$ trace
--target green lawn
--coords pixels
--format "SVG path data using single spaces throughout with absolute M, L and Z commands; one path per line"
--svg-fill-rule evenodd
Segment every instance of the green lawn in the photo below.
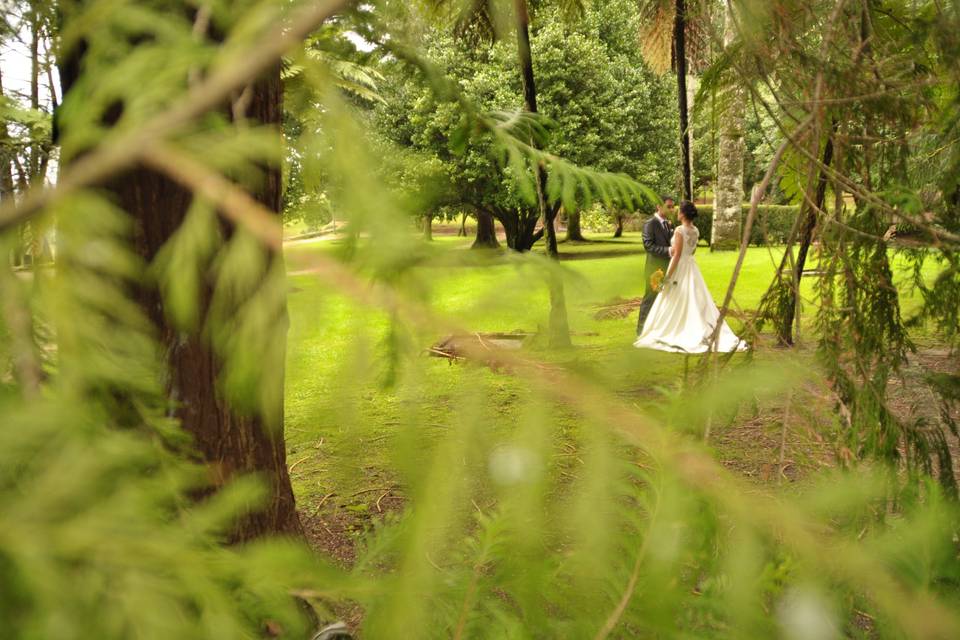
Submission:
M 354 305 L 311 276 L 291 276 L 290 313 L 286 403 L 286 433 L 291 473 L 300 506 L 308 513 L 337 509 L 360 516 L 388 505 L 372 504 L 380 497 L 402 501 L 406 479 L 417 470 L 397 468 L 424 458 L 411 454 L 410 446 L 423 454 L 466 413 L 479 414 L 487 444 L 509 436 L 520 415 L 536 410 L 528 386 L 513 377 L 424 355 L 424 350 L 441 336 L 393 334 L 386 314 Z M 637 312 L 616 320 L 595 320 L 595 305 L 617 297 L 630 298 L 642 295 L 643 254 L 639 234 L 627 234 L 623 239 L 561 245 L 563 270 L 574 349 L 560 354 L 537 353 L 591 373 L 629 401 L 655 409 L 663 388 L 677 387 L 683 371 L 683 357 L 633 349 Z M 471 238 L 437 237 L 426 251 L 436 259 L 403 282 L 406 287 L 471 331 L 484 332 L 520 330 L 534 332 L 546 325 L 549 304 L 541 254 L 519 258 L 505 252 L 480 257 L 469 249 Z M 755 310 L 783 252 L 780 248 L 750 248 L 735 293 L 735 309 Z M 713 253 L 701 246 L 696 257 L 716 302 L 722 302 L 736 259 L 736 253 Z M 292 265 L 314 252 L 338 250 L 337 240 L 289 245 L 286 252 Z M 774 349 L 764 349 L 754 358 L 760 365 L 784 368 L 796 364 L 798 356 Z M 559 436 L 574 438 L 583 421 L 563 410 L 551 414 Z M 391 353 L 415 353 L 410 365 L 402 357 L 395 372 Z M 811 318 L 813 309 L 805 308 L 805 317 Z M 906 307 L 916 303 L 908 297 Z

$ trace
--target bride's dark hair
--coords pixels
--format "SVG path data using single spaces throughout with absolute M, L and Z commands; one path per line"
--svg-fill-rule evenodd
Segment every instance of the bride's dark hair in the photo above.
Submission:
M 684 216 L 684 217 L 692 222 L 698 216 L 698 212 L 694 204 L 690 201 L 684 200 L 680 205 L 680 211 Z

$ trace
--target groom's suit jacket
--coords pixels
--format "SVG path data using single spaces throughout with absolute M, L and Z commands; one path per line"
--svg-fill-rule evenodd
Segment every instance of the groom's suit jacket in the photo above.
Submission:
M 645 269 L 644 273 L 645 285 L 644 296 L 639 309 L 637 335 L 641 334 L 645 320 L 651 309 L 657 296 L 657 292 L 651 288 L 650 277 L 658 269 L 662 269 L 665 273 L 669 266 L 669 250 L 673 228 L 669 221 L 665 223 L 653 215 L 643 226 L 642 238 L 646 253 Z
M 665 226 L 656 216 L 652 216 L 643 226 L 642 237 L 646 253 L 645 275 L 646 285 L 649 290 L 649 277 L 658 269 L 663 269 L 665 273 L 670 261 L 669 250 L 674 226 L 667 220 Z

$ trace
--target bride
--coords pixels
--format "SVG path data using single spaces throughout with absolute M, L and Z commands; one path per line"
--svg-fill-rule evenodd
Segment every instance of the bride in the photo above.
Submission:
M 684 201 L 680 206 L 679 218 L 681 223 L 674 231 L 670 251 L 671 259 L 665 276 L 662 282 L 662 289 L 644 323 L 642 332 L 634 343 L 636 348 L 648 348 L 681 353 L 701 353 L 707 351 L 720 315 L 693 256 L 699 239 L 699 230 L 692 224 L 698 213 L 692 202 Z M 747 346 L 724 322 L 717 337 L 715 350 L 723 352 L 746 350 Z

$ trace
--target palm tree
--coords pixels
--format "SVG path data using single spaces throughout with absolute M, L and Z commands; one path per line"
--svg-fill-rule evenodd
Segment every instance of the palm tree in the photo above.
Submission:
M 525 110 L 531 113 L 538 113 L 537 94 L 530 37 L 530 7 L 527 0 L 513 0 L 512 20 L 517 36 L 517 55 L 521 78 Z M 457 18 L 457 31 L 480 33 L 493 37 L 503 13 L 495 0 L 471 0 L 462 7 Z M 552 276 L 550 280 L 550 292 L 551 304 L 549 336 L 550 346 L 561 347 L 571 345 L 563 285 L 559 278 Z M 546 197 L 547 173 L 541 164 L 537 171 L 536 190 L 537 205 L 543 220 L 544 235 L 548 255 L 555 260 L 559 259 L 555 223 L 560 204 L 549 204 Z M 568 15 L 582 10 L 581 0 L 557 0 L 562 8 Z M 452 0 L 434 0 L 433 4 L 436 9 L 448 9 Z
M 514 0 L 514 14 L 518 45 L 518 59 L 520 64 L 525 106 L 528 112 L 537 113 L 537 96 L 529 34 L 529 8 L 526 0 Z M 550 274 L 550 294 L 551 306 L 549 324 L 549 343 L 551 347 L 566 347 L 571 345 L 564 290 L 562 280 L 555 274 Z M 548 255 L 555 260 L 559 260 L 555 223 L 560 204 L 550 205 L 545 196 L 547 173 L 540 164 L 536 183 L 538 205 L 542 215 Z
M 640 0 L 640 10 L 644 24 L 641 34 L 642 52 L 644 57 L 655 72 L 664 73 L 672 67 L 676 73 L 682 166 L 682 193 L 684 199 L 692 200 L 691 149 L 688 110 L 687 77 L 689 70 L 688 63 L 691 59 L 696 62 L 702 59 L 701 55 L 703 39 L 701 26 L 705 17 L 709 14 L 709 0 Z

